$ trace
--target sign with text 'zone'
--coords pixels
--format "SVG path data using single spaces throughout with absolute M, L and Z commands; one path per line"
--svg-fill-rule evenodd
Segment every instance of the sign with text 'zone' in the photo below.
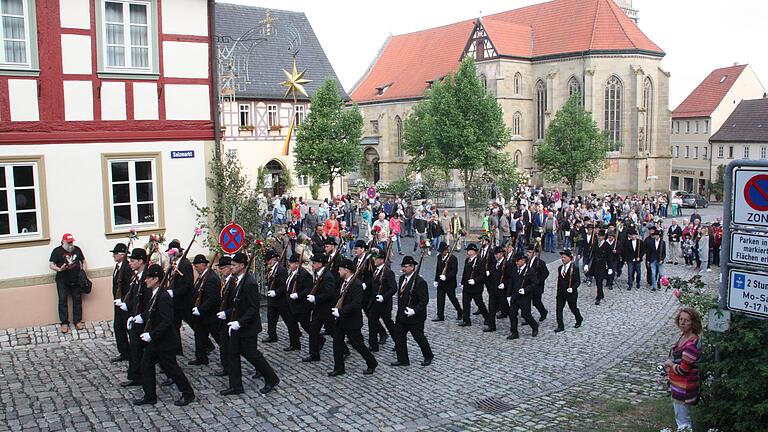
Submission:
M 733 207 L 733 214 L 732 223 L 739 225 L 749 225 L 761 227 L 768 227 L 768 170 L 756 168 L 754 169 L 738 169 L 734 172 Z

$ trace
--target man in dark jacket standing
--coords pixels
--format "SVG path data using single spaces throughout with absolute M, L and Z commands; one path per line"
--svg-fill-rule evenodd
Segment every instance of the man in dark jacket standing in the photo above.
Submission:
M 194 329 L 196 325 L 194 317 L 191 313 L 192 307 L 192 301 L 194 286 L 194 277 L 193 268 L 190 260 L 185 257 L 182 258 L 184 250 L 180 245 L 180 241 L 175 239 L 170 242 L 166 253 L 170 253 L 172 257 L 171 267 L 175 265 L 179 273 L 173 278 L 173 282 L 168 287 L 168 292 L 173 300 L 175 327 L 178 334 L 184 320 L 190 327 Z M 181 344 L 179 347 L 181 354 Z
M 145 279 L 146 287 L 151 296 L 148 302 L 148 307 L 141 315 L 145 324 L 144 331 L 140 336 L 141 340 L 147 344 L 141 362 L 144 396 L 134 401 L 134 405 L 157 404 L 155 365 L 159 364 L 165 373 L 177 386 L 182 395 L 174 404 L 178 406 L 184 406 L 195 400 L 195 394 L 186 376 L 176 361 L 175 355 L 181 343 L 178 334 L 174 329 L 173 302 L 167 291 L 159 287 L 164 274 L 160 265 L 154 264 L 147 269 Z
M 265 380 L 265 386 L 259 390 L 262 394 L 266 394 L 273 390 L 280 380 L 268 362 L 258 349 L 258 335 L 262 330 L 259 303 L 259 295 L 257 283 L 253 275 L 247 271 L 248 257 L 243 253 L 236 253 L 232 259 L 232 271 L 235 278 L 235 286 L 231 312 L 228 317 L 229 320 L 227 324 L 230 341 L 228 365 L 229 371 L 229 387 L 221 391 L 221 395 L 229 395 L 240 394 L 244 392 L 242 381 L 241 355 L 252 364 Z
M 115 267 L 112 277 L 112 290 L 114 302 L 114 319 L 113 324 L 116 343 L 119 355 L 109 361 L 114 362 L 119 362 L 128 360 L 129 356 L 129 344 L 128 333 L 126 325 L 130 314 L 121 308 L 124 296 L 127 294 L 133 273 L 127 259 L 127 246 L 123 243 L 117 243 L 111 251 L 115 262 Z
M 363 373 L 367 375 L 374 373 L 378 363 L 373 355 L 364 344 L 361 332 L 362 324 L 362 302 L 363 294 L 362 283 L 353 277 L 355 270 L 355 264 L 350 260 L 344 258 L 340 264 L 339 273 L 342 280 L 339 297 L 331 311 L 336 320 L 333 337 L 334 370 L 327 374 L 332 377 L 345 374 L 345 364 L 344 359 L 346 347 L 344 340 L 346 336 L 351 346 L 365 359 L 367 368 Z
M 557 327 L 554 332 L 564 332 L 563 309 L 567 303 L 576 320 L 575 328 L 579 328 L 583 322 L 583 318 L 577 306 L 578 292 L 578 288 L 581 282 L 578 266 L 572 263 L 572 252 L 569 250 L 565 250 L 560 253 L 562 264 L 558 269 L 557 291 L 556 302 L 556 313 Z
M 385 327 L 394 338 L 395 330 L 395 325 L 392 319 L 391 315 L 393 307 L 393 297 L 397 290 L 397 285 L 394 273 L 390 268 L 386 266 L 386 254 L 382 251 L 373 253 L 374 268 L 370 283 L 371 285 L 365 290 L 370 297 L 367 305 L 369 329 L 369 343 L 371 352 L 377 352 L 379 347 L 379 343 L 384 343 L 384 338 L 376 342 L 376 337 L 379 332 L 380 320 L 383 322 Z M 364 294 L 364 302 L 366 297 Z
M 395 345 L 398 360 L 390 365 L 395 366 L 406 366 L 410 365 L 407 347 L 407 333 L 411 333 L 421 350 L 424 359 L 421 365 L 426 366 L 430 365 L 434 356 L 428 341 L 424 333 L 424 323 L 426 319 L 426 311 L 429 300 L 428 288 L 425 280 L 419 276 L 415 274 L 416 262 L 413 257 L 406 255 L 401 262 L 402 274 L 398 283 L 398 307 L 396 315 L 396 327 Z
M 219 277 L 209 266 L 210 262 L 203 254 L 197 254 L 193 260 L 193 265 L 199 277 L 194 284 L 194 302 L 191 314 L 197 318 L 197 325 L 194 329 L 195 341 L 195 359 L 189 362 L 190 365 L 201 365 L 208 364 L 209 340 L 209 335 L 213 336 L 221 351 L 221 340 L 218 320 L 216 316 L 221 302 L 221 282 Z
M 463 314 L 463 322 L 458 326 L 471 326 L 471 302 L 474 301 L 478 308 L 486 323 L 488 322 L 488 311 L 482 297 L 486 276 L 485 262 L 481 261 L 478 255 L 478 246 L 471 242 L 466 248 L 468 256 L 465 261 L 462 277 L 462 292 Z
M 536 280 L 527 264 L 528 259 L 526 255 L 522 254 L 518 254 L 513 258 L 517 266 L 516 271 L 513 271 L 505 285 L 508 286 L 507 293 L 507 300 L 510 305 L 510 310 L 509 315 L 511 332 L 507 339 L 519 339 L 518 326 L 518 313 L 520 313 L 524 319 L 532 329 L 532 336 L 537 337 L 539 324 L 533 318 L 531 314 L 531 298 L 532 294 L 536 288 Z
M 546 263 L 539 257 L 539 245 L 536 245 L 528 249 L 528 259 L 529 275 L 535 282 L 535 289 L 531 295 L 532 306 L 536 308 L 540 316 L 539 321 L 544 321 L 549 314 L 542 301 L 542 297 L 546 280 L 549 276 L 549 272 Z
M 324 324 L 328 328 L 333 326 L 328 322 L 332 320 L 331 310 L 336 297 L 336 279 L 333 273 L 325 267 L 328 258 L 324 254 L 320 255 L 316 254 L 311 257 L 313 272 L 313 286 L 306 298 L 307 301 L 313 305 L 310 324 L 309 339 L 309 355 L 301 360 L 304 362 L 312 362 L 320 360 L 320 352 L 325 342 L 325 338 L 319 333 Z
M 457 284 L 456 280 L 458 269 L 458 260 L 449 249 L 451 247 L 446 243 L 442 243 L 439 248 L 440 253 L 437 257 L 436 271 L 433 284 L 437 291 L 437 317 L 432 321 L 444 321 L 445 297 L 448 296 L 457 313 L 457 320 L 461 320 L 463 315 L 461 307 L 456 296 L 456 290 Z
M 267 293 L 268 337 L 262 342 L 271 343 L 277 342 L 277 327 L 278 319 L 281 317 L 288 330 L 289 338 L 289 348 L 299 346 L 300 332 L 298 325 L 289 310 L 288 297 L 285 290 L 288 277 L 288 272 L 278 260 L 280 258 L 274 250 L 268 250 L 265 254 Z
M 306 299 L 313 287 L 313 282 L 312 275 L 301 266 L 301 256 L 295 253 L 289 257 L 289 271 L 285 289 L 288 297 L 288 303 L 291 314 L 294 321 L 303 328 L 306 333 L 310 334 L 310 318 L 313 305 Z M 291 346 L 285 351 L 297 351 L 301 349 L 300 340 L 295 346 Z

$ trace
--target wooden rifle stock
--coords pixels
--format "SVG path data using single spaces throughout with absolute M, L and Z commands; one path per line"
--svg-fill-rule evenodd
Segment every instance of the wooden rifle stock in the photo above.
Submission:
M 411 307 L 412 303 L 413 296 L 413 292 L 415 288 L 415 283 L 420 274 L 420 268 L 421 270 L 423 260 L 426 253 L 422 251 L 420 259 L 412 276 L 409 281 L 409 286 L 404 287 L 403 291 L 409 288 L 409 298 L 408 307 Z
M 139 284 L 135 292 L 131 290 L 126 294 L 125 303 L 136 297 L 134 312 L 134 316 L 141 313 L 141 304 L 143 297 L 143 291 L 141 287 L 141 282 L 138 278 L 138 273 L 134 272 L 134 274 L 131 280 L 131 284 L 135 283 Z M 148 267 L 151 260 L 152 255 L 156 252 L 158 248 L 158 244 L 156 243 L 150 245 L 150 250 L 148 254 L 147 259 L 145 263 L 145 272 Z
M 199 307 L 202 303 L 203 298 L 204 290 L 203 288 L 210 276 L 212 269 L 213 264 L 217 259 L 219 255 L 218 250 L 214 255 L 214 256 L 208 264 L 207 269 L 204 275 L 200 278 L 201 280 L 198 289 L 195 302 L 194 307 Z
M 116 288 L 114 299 L 116 300 L 118 299 L 123 300 L 123 279 L 122 275 L 118 275 L 117 290 Z M 133 241 L 133 239 L 131 239 L 128 244 L 126 252 L 123 257 L 119 272 L 124 271 L 123 266 L 128 266 L 128 251 L 130 251 Z

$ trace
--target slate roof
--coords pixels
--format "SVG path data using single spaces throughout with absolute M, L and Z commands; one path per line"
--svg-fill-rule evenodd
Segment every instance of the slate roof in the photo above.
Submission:
M 708 117 L 717 108 L 733 85 L 748 65 L 737 65 L 718 69 L 711 72 L 689 95 L 672 113 L 672 118 Z
M 285 88 L 279 84 L 286 79 L 283 70 L 291 71 L 292 61 L 287 38 L 279 36 L 287 34 L 283 28 L 292 28 L 300 35 L 301 41 L 300 50 L 296 58 L 298 71 L 307 70 L 304 77 L 313 81 L 304 86 L 311 97 L 328 75 L 337 81 L 341 97 L 345 100 L 349 99 L 334 70 L 304 13 L 282 10 L 270 9 L 271 17 L 275 20 L 273 24 L 273 37 L 254 46 L 248 59 L 249 74 L 250 82 L 246 84 L 245 90 L 237 90 L 237 98 L 254 99 L 293 100 L 291 95 L 285 97 Z M 264 25 L 259 23 L 266 17 L 266 8 L 239 5 L 216 2 L 216 12 L 215 32 L 219 48 L 232 45 L 234 40 L 255 28 L 260 30 Z M 304 96 L 299 95 L 299 100 L 307 100 Z
M 535 60 L 551 58 L 559 56 L 609 52 L 646 54 L 661 57 L 665 55 L 612 0 L 554 0 L 483 17 L 482 21 L 499 55 Z M 353 101 L 364 103 L 398 99 L 420 98 L 427 87 L 428 82 L 457 69 L 461 56 L 474 28 L 475 19 L 390 37 L 371 66 L 351 92 Z M 384 94 L 379 95 L 377 89 L 389 83 L 393 83 Z
M 768 143 L 768 97 L 764 97 L 759 99 L 742 100 L 717 132 L 710 137 L 710 142 L 743 142 L 748 143 L 753 142 Z

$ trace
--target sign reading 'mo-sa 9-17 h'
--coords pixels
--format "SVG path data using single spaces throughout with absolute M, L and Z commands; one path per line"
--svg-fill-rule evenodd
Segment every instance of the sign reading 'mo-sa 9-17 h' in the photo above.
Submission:
M 768 161 L 737 160 L 730 163 L 727 168 L 725 178 L 725 189 L 723 246 L 721 252 L 721 270 L 720 303 L 721 307 L 763 318 L 768 317 Z

